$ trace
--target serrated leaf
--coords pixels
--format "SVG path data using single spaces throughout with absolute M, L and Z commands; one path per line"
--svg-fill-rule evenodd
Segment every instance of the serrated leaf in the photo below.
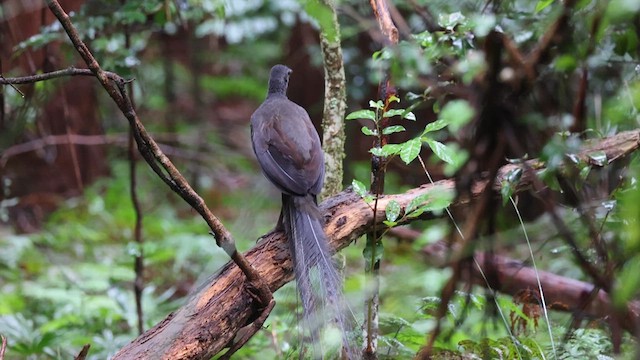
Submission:
M 423 135 L 427 133 L 439 130 L 449 125 L 449 121 L 446 119 L 440 119 L 428 124 L 425 128 L 423 132 Z
M 454 154 L 452 153 L 452 149 L 448 147 L 442 143 L 429 138 L 423 137 L 422 139 L 426 142 L 436 156 L 445 162 L 450 164 L 454 164 Z
M 366 109 L 362 109 L 351 113 L 347 115 L 346 120 L 361 119 L 367 119 L 375 121 L 376 120 L 376 116 L 374 111 Z
M 406 142 L 402 144 L 402 148 L 400 151 L 400 158 L 407 164 L 413 161 L 419 154 L 422 146 L 422 142 L 419 138 L 415 138 Z
M 368 195 L 368 191 L 365 185 L 361 182 L 353 178 L 352 182 L 352 186 L 354 190 L 355 193 L 364 198 L 364 197 Z
M 363 126 L 361 129 L 361 130 L 364 135 L 371 136 L 377 136 L 378 134 L 376 130 L 373 130 L 367 127 L 368 126 Z
M 387 205 L 385 208 L 386 219 L 391 222 L 395 222 L 398 218 L 401 210 L 400 204 L 396 201 L 395 200 L 391 200 Z
M 397 125 L 393 126 L 390 126 L 384 129 L 383 129 L 382 133 L 385 135 L 388 135 L 394 133 L 401 132 L 406 130 L 403 126 Z

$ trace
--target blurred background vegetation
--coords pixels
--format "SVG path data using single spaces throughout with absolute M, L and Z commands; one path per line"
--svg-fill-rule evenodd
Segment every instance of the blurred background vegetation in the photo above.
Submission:
M 143 214 L 143 246 L 133 240 L 135 214 L 129 197 L 128 124 L 92 77 L 69 77 L 13 87 L 3 86 L 0 120 L 0 294 L 0 334 L 8 339 L 7 359 L 71 358 L 86 342 L 91 344 L 89 359 L 106 359 L 137 336 L 137 319 L 133 289 L 135 256 L 143 251 L 145 264 L 143 302 L 145 330 L 182 304 L 189 291 L 228 261 L 197 214 L 172 193 L 142 161 L 138 165 L 137 189 Z M 288 96 L 307 110 L 320 131 L 324 86 L 315 1 L 123 0 L 69 0 L 61 2 L 103 68 L 133 79 L 133 93 L 140 118 L 165 151 L 237 239 L 241 250 L 249 249 L 259 236 L 274 228 L 281 198 L 259 171 L 251 149 L 248 123 L 251 114 L 265 96 L 268 69 L 279 62 L 294 69 Z M 481 45 L 491 28 L 506 33 L 521 49 L 532 49 L 563 10 L 561 0 L 534 0 L 391 1 L 392 12 L 401 32 L 401 42 L 395 50 L 382 49 L 377 24 L 367 1 L 337 1 L 350 112 L 368 107 L 369 100 L 377 100 L 377 87 L 384 70 L 391 69 L 404 108 L 417 101 L 416 121 L 399 120 L 408 130 L 393 136 L 393 142 L 403 142 L 419 134 L 455 94 L 435 91 L 459 82 L 468 89 L 486 68 Z M 571 13 L 571 32 L 542 69 L 517 118 L 535 130 L 525 135 L 529 157 L 560 164 L 565 152 L 578 148 L 585 137 L 598 138 L 638 127 L 640 99 L 640 5 L 634 0 L 579 0 Z M 585 321 L 573 332 L 571 313 L 551 312 L 551 335 L 539 314 L 526 313 L 512 296 L 498 296 L 500 307 L 524 325 L 516 333 L 527 352 L 515 349 L 507 327 L 496 315 L 491 296 L 479 287 L 465 287 L 451 302 L 436 344 L 442 356 L 477 358 L 554 358 L 549 337 L 556 339 L 558 358 L 635 359 L 638 345 L 630 335 L 623 334 L 620 354 L 615 355 L 607 322 L 598 318 Z M 380 358 L 410 358 L 423 346 L 435 322 L 434 309 L 451 271 L 429 266 L 418 250 L 450 232 L 448 220 L 436 219 L 412 224 L 424 234 L 414 241 L 386 239 L 382 269 Z M 0 9 L 0 70 L 4 77 L 30 75 L 74 66 L 85 68 L 43 1 L 6 0 Z M 603 186 L 600 174 L 589 198 L 604 238 L 615 245 L 616 300 L 621 305 L 638 298 L 640 262 L 638 160 L 626 162 L 622 185 Z M 235 357 L 239 358 L 296 358 L 296 294 L 288 287 L 276 293 L 277 306 L 263 329 Z M 539 268 L 589 282 L 561 237 L 531 199 L 524 199 L 524 217 Z M 360 132 L 364 123 L 348 122 L 344 185 L 356 179 L 368 185 L 371 140 Z M 506 205 L 498 236 L 483 240 L 482 246 L 525 261 L 529 255 L 511 207 Z M 348 278 L 345 286 L 357 318 L 361 321 L 363 246 L 361 240 L 345 250 Z M 393 159 L 388 168 L 386 191 L 393 194 L 427 182 L 421 166 Z M 588 74 L 584 124 L 574 129 L 574 106 L 583 72 Z M 562 214 L 585 250 L 591 245 L 578 216 L 569 206 Z M 436 180 L 452 173 L 425 147 L 429 170 Z M 442 130 L 436 139 L 450 143 L 456 138 Z

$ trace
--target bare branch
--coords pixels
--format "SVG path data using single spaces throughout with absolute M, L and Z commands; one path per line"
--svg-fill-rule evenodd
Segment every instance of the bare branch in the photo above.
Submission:
M 90 344 L 85 344 L 81 350 L 78 354 L 74 359 L 75 360 L 83 360 L 87 358 L 88 352 L 90 348 Z
M 80 69 L 73 67 L 68 67 L 68 68 L 51 72 L 21 77 L 14 77 L 8 78 L 4 77 L 0 77 L 0 85 L 17 84 L 26 84 L 49 80 L 62 77 L 75 76 L 95 76 L 91 69 Z M 124 81 L 122 77 L 115 73 L 105 71 L 104 73 L 107 78 L 114 81 Z
M 7 339 L 4 335 L 0 335 L 1 340 L 0 351 L 0 360 L 3 360 L 6 351 L 7 343 Z

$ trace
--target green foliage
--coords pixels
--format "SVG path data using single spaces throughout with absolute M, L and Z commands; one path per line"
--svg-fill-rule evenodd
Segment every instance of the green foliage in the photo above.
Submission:
M 23 235 L 0 236 L 0 290 L 4 295 L 0 297 L 0 333 L 9 339 L 8 358 L 73 358 L 84 344 L 91 343 L 90 359 L 105 359 L 136 336 L 136 312 L 132 284 L 135 275 L 133 271 L 133 256 L 141 251 L 131 240 L 133 212 L 128 197 L 128 185 L 126 176 L 100 181 L 87 190 L 84 197 L 72 199 L 52 215 L 42 233 L 28 236 Z M 178 216 L 175 210 L 186 207 L 180 201 L 159 203 L 156 198 L 170 195 L 157 191 L 164 188 L 148 169 L 139 180 L 139 195 L 145 212 L 144 225 L 146 277 L 142 299 L 147 329 L 162 319 L 181 304 L 186 291 L 229 260 L 207 233 L 207 227 L 195 213 L 186 218 Z M 248 237 L 247 241 L 251 242 L 271 225 L 262 219 L 263 226 L 252 229 L 254 235 Z M 113 173 L 126 172 L 126 163 L 114 163 Z M 249 195 L 243 202 L 261 206 L 254 195 Z M 260 225 L 261 217 L 252 216 L 252 220 Z
M 41 235 L 0 235 L 0 332 L 9 338 L 8 358 L 71 358 L 84 343 L 92 343 L 90 358 L 105 359 L 135 336 L 135 310 L 132 292 L 133 255 L 145 253 L 147 286 L 143 296 L 147 329 L 179 305 L 189 288 L 227 261 L 199 219 L 174 197 L 159 190 L 165 187 L 145 170 L 139 190 L 145 214 L 143 247 L 131 241 L 133 212 L 129 203 L 126 165 L 115 162 L 112 176 L 89 188 L 82 199 L 72 199 L 50 217 Z M 350 102 L 369 98 L 368 88 L 388 69 L 404 100 L 390 99 L 395 108 L 377 100 L 347 116 L 348 120 L 362 119 L 361 136 L 351 140 L 368 142 L 391 134 L 392 143 L 370 149 L 371 154 L 412 165 L 425 148 L 447 176 L 453 175 L 470 156 L 453 141 L 482 108 L 473 102 L 476 88 L 470 87 L 469 102 L 441 92 L 455 85 L 470 86 L 485 74 L 484 38 L 494 29 L 506 35 L 527 55 L 550 27 L 565 2 L 552 0 L 452 1 L 438 0 L 425 3 L 441 29 L 426 32 L 424 18 L 407 2 L 396 3 L 414 34 L 404 34 L 398 47 L 379 49 L 368 62 L 362 48 L 361 23 L 351 20 L 363 7 L 352 0 L 339 4 L 350 12 L 340 12 Z M 194 59 L 167 59 L 176 76 L 171 90 L 182 96 L 175 103 L 198 102 L 203 104 L 263 99 L 268 67 L 290 52 L 295 60 L 308 55 L 318 65 L 317 45 L 293 50 L 285 47 L 297 18 L 334 36 L 330 14 L 320 1 L 291 2 L 195 0 L 181 1 L 136 0 L 132 1 L 89 1 L 71 17 L 105 69 L 136 78 L 136 97 L 150 129 L 160 134 L 167 130 L 158 120 L 173 106 L 161 91 L 170 79 L 166 73 L 161 34 L 189 33 L 182 41 L 217 41 L 220 52 L 192 54 Z M 562 196 L 565 190 L 558 181 L 558 168 L 573 164 L 572 187 L 589 190 L 601 172 L 576 159 L 585 135 L 598 137 L 636 128 L 640 122 L 640 83 L 636 68 L 638 61 L 637 0 L 580 0 L 572 11 L 570 35 L 548 53 L 551 62 L 536 67 L 553 103 L 538 103 L 544 92 L 533 94 L 521 119 L 513 119 L 550 135 L 539 154 L 529 154 L 544 161 L 546 169 L 538 174 L 548 187 Z M 455 294 L 442 321 L 434 358 L 551 359 L 550 336 L 559 344 L 557 359 L 609 358 L 613 348 L 604 324 L 593 322 L 570 333 L 564 327 L 571 319 L 558 311 L 551 314 L 552 335 L 532 325 L 537 320 L 510 297 L 484 295 L 480 288 L 472 286 Z M 367 270 L 384 255 L 381 271 L 380 359 L 413 358 L 435 326 L 440 293 L 452 272 L 423 261 L 422 246 L 447 238 L 452 229 L 447 218 L 420 222 L 425 232 L 411 244 L 390 241 L 351 247 L 344 251 L 351 276 L 346 281 L 347 294 L 354 294 L 351 306 L 360 320 L 361 293 L 370 290 L 359 266 L 364 252 Z M 251 161 L 222 145 L 235 139 L 224 130 L 208 125 L 211 107 L 194 112 L 176 110 L 176 134 L 199 146 L 193 139 L 202 137 L 212 150 L 206 156 L 224 161 L 195 165 L 194 177 L 205 193 L 218 191 L 215 178 L 200 174 L 200 167 L 228 173 L 235 190 L 211 196 L 243 249 L 252 246 L 256 236 L 270 229 L 277 218 L 277 200 L 266 199 Z M 591 199 L 592 216 L 617 265 L 613 268 L 613 304 L 619 307 L 639 297 L 640 245 L 638 159 L 626 166 L 625 182 L 610 199 Z M 237 358 L 298 358 L 300 354 L 294 290 L 290 287 L 276 293 L 277 306 L 262 330 L 237 354 Z M 561 241 L 548 219 L 533 219 L 524 225 L 533 238 L 536 259 L 543 268 L 579 279 L 586 279 L 572 256 L 572 249 Z M 439 188 L 411 200 L 404 209 L 394 200 L 385 204 L 385 226 L 394 227 L 432 211 L 437 216 L 452 203 L 453 191 Z M 573 120 L 573 92 L 583 69 L 588 72 L 586 131 L 579 135 L 566 132 Z M 587 230 L 570 208 L 557 210 L 590 262 L 600 265 Z M 501 218 L 497 219 L 499 250 L 522 260 L 521 229 Z M 57 22 L 16 46 L 13 57 L 66 38 Z M 36 129 L 37 109 L 25 106 L 6 126 L 13 135 Z M 514 170 L 501 185 L 503 206 L 512 198 L 523 172 Z M 99 107 L 108 133 L 126 130 L 126 123 L 112 124 L 117 117 L 107 105 Z M 498 306 L 511 319 L 524 319 L 525 327 L 511 337 L 508 324 L 496 315 Z M 352 180 L 352 189 L 372 207 L 374 198 L 363 181 Z M 387 192 L 401 191 L 405 174 L 387 173 Z M 36 107 L 53 92 L 50 83 L 36 84 Z M 9 108 L 24 101 L 15 91 L 6 87 L 5 98 Z M 349 164 L 357 179 L 369 178 L 368 165 Z M 610 160 L 600 151 L 589 153 L 590 163 L 606 166 Z M 623 353 L 633 359 L 636 343 L 623 336 Z M 432 110 L 437 119 L 426 124 L 417 108 Z M 74 64 L 77 56 L 65 41 L 61 49 Z M 193 71 L 194 64 L 216 70 L 207 76 Z M 124 26 L 130 31 L 131 47 L 125 47 Z M 382 128 L 382 120 L 393 122 Z
M 202 87 L 222 100 L 234 97 L 239 98 L 261 101 L 265 96 L 264 84 L 253 77 L 249 77 L 235 76 L 231 77 L 217 76 L 204 76 L 202 79 Z
M 555 0 L 538 0 L 537 5 L 536 3 L 535 11 L 536 13 L 541 11 L 545 9 L 547 7 L 554 3 Z

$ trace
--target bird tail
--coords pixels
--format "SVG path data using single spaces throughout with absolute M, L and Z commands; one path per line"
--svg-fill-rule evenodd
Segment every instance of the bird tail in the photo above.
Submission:
M 293 259 L 298 291 L 302 302 L 305 327 L 310 331 L 316 358 L 323 353 L 320 344 L 320 334 L 327 324 L 327 319 L 332 319 L 341 332 L 343 345 L 347 352 L 347 358 L 354 358 L 355 351 L 348 338 L 349 325 L 345 313 L 348 308 L 342 292 L 342 283 L 341 278 L 331 257 L 331 253 L 327 239 L 323 229 L 322 217 L 314 196 L 310 195 L 303 197 L 283 194 L 283 224 Z

